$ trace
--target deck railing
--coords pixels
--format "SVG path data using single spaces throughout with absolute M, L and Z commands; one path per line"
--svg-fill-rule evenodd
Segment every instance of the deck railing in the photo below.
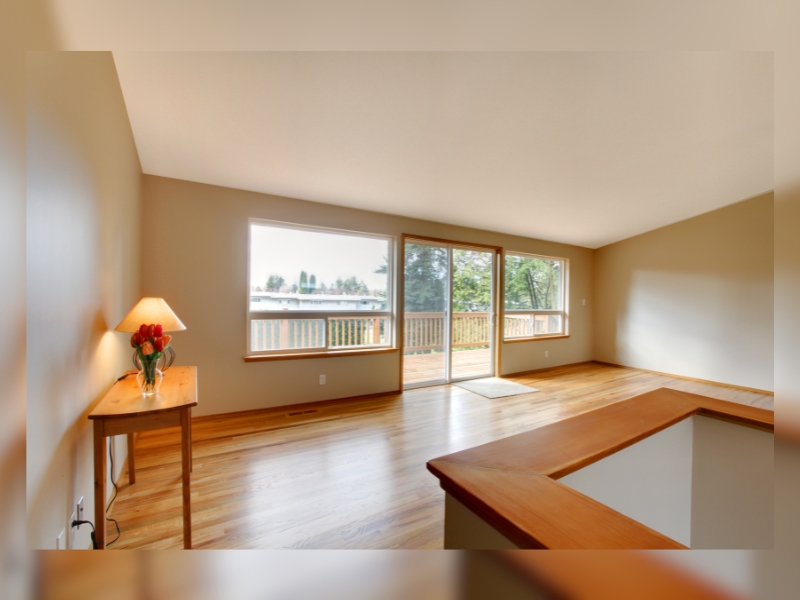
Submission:
M 364 317 L 332 317 L 327 320 L 328 324 L 326 333 L 326 319 L 268 319 L 251 321 L 251 351 L 257 351 L 305 349 L 330 347 L 334 348 L 383 345 L 387 343 L 388 318 L 379 316 L 366 316 Z
M 327 319 L 269 319 L 252 321 L 251 339 L 252 351 L 282 350 L 320 348 L 341 348 L 361 346 L 377 346 L 389 343 L 388 316 L 359 316 L 355 317 L 331 317 Z M 445 334 L 445 315 L 441 312 L 412 312 L 404 314 L 404 350 L 409 351 L 440 350 L 444 348 Z M 453 347 L 463 348 L 489 344 L 491 312 L 458 312 L 453 314 Z M 520 337 L 530 335 L 532 331 L 532 323 L 528 315 L 520 316 L 505 316 L 505 337 Z

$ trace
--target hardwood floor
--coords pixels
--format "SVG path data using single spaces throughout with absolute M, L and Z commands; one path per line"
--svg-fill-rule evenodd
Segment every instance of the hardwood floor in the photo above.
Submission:
M 424 465 L 428 460 L 527 430 L 664 386 L 772 410 L 773 396 L 727 387 L 668 377 L 647 372 L 590 363 L 516 377 L 512 380 L 539 388 L 541 392 L 492 400 L 452 385 L 421 388 L 382 398 L 338 401 L 214 417 L 197 418 L 193 423 L 194 470 L 192 476 L 194 548 L 443 548 L 443 491 Z M 137 481 L 132 486 L 122 482 L 111 515 L 118 520 L 123 534 L 110 548 L 182 548 L 180 436 L 177 428 L 143 433 L 137 442 Z M 108 541 L 117 536 L 113 525 L 107 523 Z

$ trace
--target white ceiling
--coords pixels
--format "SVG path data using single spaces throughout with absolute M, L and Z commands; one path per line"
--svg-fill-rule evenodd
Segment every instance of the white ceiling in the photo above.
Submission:
M 773 53 L 604 53 L 596 52 L 444 53 L 114 52 L 115 59 L 144 173 L 493 230 L 594 248 L 767 192 L 773 188 Z

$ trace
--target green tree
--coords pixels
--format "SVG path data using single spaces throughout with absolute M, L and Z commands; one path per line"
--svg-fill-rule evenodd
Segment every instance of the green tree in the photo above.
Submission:
M 445 295 L 448 264 L 447 249 L 419 244 L 405 244 L 405 312 L 443 312 L 445 308 Z
M 305 294 L 309 293 L 308 290 L 308 277 L 306 271 L 302 270 L 299 277 L 299 284 L 298 288 L 300 294 Z
M 478 252 L 456 249 L 453 253 L 453 312 L 484 312 L 491 310 L 492 270 L 492 254 L 485 252 Z
M 506 310 L 526 310 L 559 309 L 560 305 L 562 281 L 562 262 L 553 260 L 509 255 L 506 259 L 505 306 Z
M 278 292 L 285 282 L 284 278 L 278 275 L 270 275 L 266 283 L 265 287 L 265 291 L 272 292 Z
M 317 288 L 316 276 L 313 274 L 311 274 L 309 280 L 309 293 L 315 293 L 315 292 Z

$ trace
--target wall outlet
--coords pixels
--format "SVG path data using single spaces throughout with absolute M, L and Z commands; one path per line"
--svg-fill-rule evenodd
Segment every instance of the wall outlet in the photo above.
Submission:
M 322 374 L 319 377 L 319 384 L 321 385 L 325 385 L 326 383 L 326 375 Z
M 72 524 L 76 519 L 77 512 L 73 512 L 71 516 L 70 515 L 69 526 L 68 542 L 67 549 L 74 549 L 75 543 L 75 538 L 78 526 L 72 526 Z
M 545 351 L 545 357 L 549 357 L 549 351 Z
M 78 520 L 84 520 L 84 498 L 85 497 L 81 496 L 77 503 L 77 512 L 76 510 Z
M 61 550 L 66 549 L 65 546 L 65 529 L 62 529 L 56 539 L 56 548 L 57 550 Z
M 586 306 L 584 305 L 586 305 L 586 301 L 584 298 L 582 301 L 582 305 Z

